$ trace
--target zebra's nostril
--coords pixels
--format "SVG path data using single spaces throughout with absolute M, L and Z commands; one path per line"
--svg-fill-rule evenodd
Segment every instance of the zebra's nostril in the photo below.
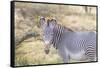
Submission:
M 48 54 L 49 52 L 49 50 L 45 50 L 45 53 Z

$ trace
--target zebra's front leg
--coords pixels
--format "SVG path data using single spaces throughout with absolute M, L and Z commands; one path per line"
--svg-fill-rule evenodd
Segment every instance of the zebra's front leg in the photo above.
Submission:
M 70 55 L 66 54 L 68 55 L 64 55 L 66 56 L 63 58 L 64 63 L 70 63 Z
M 65 48 L 59 48 L 58 51 L 59 55 L 62 59 L 64 63 L 69 63 L 70 59 L 70 54 L 69 56 L 68 51 L 67 53 Z

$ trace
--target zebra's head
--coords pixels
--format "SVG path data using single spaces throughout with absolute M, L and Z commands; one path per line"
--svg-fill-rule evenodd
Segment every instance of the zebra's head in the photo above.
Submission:
M 48 19 L 47 22 L 47 24 L 44 17 L 41 17 L 40 20 L 40 24 L 42 28 L 43 32 L 43 40 L 45 44 L 45 49 L 44 49 L 46 54 L 50 53 L 49 52 L 50 46 L 52 44 L 53 36 L 53 32 L 54 34 L 53 29 L 56 23 L 56 20 L 54 19 L 50 19 L 52 20 Z

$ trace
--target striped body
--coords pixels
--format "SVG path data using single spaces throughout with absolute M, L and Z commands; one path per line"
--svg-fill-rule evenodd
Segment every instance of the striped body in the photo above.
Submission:
M 64 58 L 66 55 L 70 57 L 68 58 L 71 58 L 76 60 L 80 60 L 84 61 L 82 60 L 87 61 L 94 61 L 96 57 L 96 34 L 93 32 L 67 32 L 67 36 L 66 34 L 65 36 L 66 32 L 65 31 L 65 35 L 64 33 L 61 38 L 61 41 L 58 42 L 56 46 L 57 46 L 57 47 L 60 52 L 58 52 L 62 55 L 60 56 Z M 64 53 L 63 55 L 61 54 Z M 66 61 L 65 58 L 64 60 Z
M 53 45 L 56 49 L 58 49 L 58 52 L 61 57 L 65 63 L 69 63 L 70 59 L 74 59 L 80 61 L 96 61 L 96 34 L 97 33 L 88 31 L 84 32 L 74 32 L 71 30 L 65 27 L 58 24 L 57 24 L 56 20 L 52 19 L 53 20 L 48 20 L 47 23 L 48 24 L 42 25 L 43 27 L 42 26 L 43 30 L 43 39 L 46 45 L 46 50 L 50 49 L 47 47 L 50 46 L 52 43 Z M 41 22 L 41 21 L 39 22 L 43 24 L 45 22 Z M 41 19 L 42 21 L 42 18 Z

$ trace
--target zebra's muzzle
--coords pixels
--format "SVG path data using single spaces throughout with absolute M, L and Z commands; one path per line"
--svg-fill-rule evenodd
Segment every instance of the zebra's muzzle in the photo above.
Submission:
M 45 50 L 45 53 L 48 54 L 49 52 L 49 50 Z
M 45 46 L 44 50 L 46 54 L 49 54 L 50 45 L 45 45 Z

